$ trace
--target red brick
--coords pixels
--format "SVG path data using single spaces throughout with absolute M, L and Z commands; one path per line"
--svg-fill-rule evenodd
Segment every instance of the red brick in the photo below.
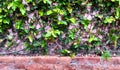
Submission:
M 8 64 L 0 64 L 0 69 L 2 69 L 6 67 L 10 67 L 9 66 Z
M 76 67 L 69 64 L 67 64 L 63 66 L 63 69 L 66 70 L 76 70 Z
M 14 70 L 8 66 L 3 67 L 5 68 L 0 68 L 0 70 Z
M 72 59 L 73 62 L 77 62 L 77 63 L 82 65 L 86 64 L 87 60 L 86 57 L 74 57 L 76 58 Z
M 55 70 L 63 70 L 63 65 L 59 64 L 55 64 Z
M 40 64 L 37 63 L 33 64 L 26 66 L 26 70 L 54 70 L 54 65 L 50 64 Z
M 21 63 L 18 63 L 14 65 L 15 69 L 25 69 L 25 65 Z
M 15 63 L 27 63 L 25 64 L 29 63 L 30 59 L 29 57 L 24 57 L 16 56 L 18 57 L 14 57 L 15 61 Z
M 12 56 L 3 56 L 5 57 L 0 56 L 0 63 L 14 63 L 14 57 Z
M 59 57 L 59 63 L 62 64 L 70 64 L 71 62 L 71 57 Z
M 108 65 L 120 65 L 120 57 L 113 57 L 109 60 L 108 61 Z
M 77 57 L 72 60 L 73 61 L 78 62 L 78 63 L 83 65 L 87 63 L 88 62 L 92 64 L 96 64 L 100 62 L 100 58 L 96 57 Z
M 106 70 L 107 68 L 99 66 L 93 66 L 93 70 Z
M 44 64 L 43 66 L 45 69 L 46 70 L 55 70 L 55 66 L 52 64 Z M 41 70 L 43 70 L 42 68 Z M 45 66 L 46 67 L 44 67 L 44 66 Z
M 115 65 L 117 66 L 108 66 L 108 70 L 120 70 L 120 65 Z
M 27 70 L 43 70 L 41 69 L 43 66 L 39 64 L 31 64 L 29 65 L 28 65 L 24 68 Z
M 43 59 L 40 57 L 31 57 L 31 60 L 35 63 L 43 64 Z
M 16 70 L 18 69 L 23 70 L 21 69 L 25 70 L 23 69 L 30 70 L 120 70 L 120 57 L 113 57 L 109 60 L 108 61 L 102 60 L 100 60 L 100 57 L 76 57 L 72 59 L 69 57 L 64 57 L 48 56 L 36 56 L 30 57 L 28 56 L 24 57 L 18 56 L 20 57 L 10 56 L 5 56 L 1 57 L 0 55 L 0 70 Z M 11 69 L 14 68 L 16 69 Z
M 85 65 L 80 65 L 79 68 L 79 70 L 93 70 L 93 66 Z
M 100 62 L 100 58 L 96 57 L 89 57 L 85 58 L 88 62 L 92 64 L 96 64 Z
M 45 56 L 41 57 L 42 62 L 45 64 L 57 64 L 58 62 L 58 57 L 54 56 Z

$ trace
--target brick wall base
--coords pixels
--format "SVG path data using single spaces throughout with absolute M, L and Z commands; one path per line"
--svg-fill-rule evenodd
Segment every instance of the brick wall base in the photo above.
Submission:
M 113 57 L 108 61 L 106 61 L 102 59 L 99 57 L 74 57 L 76 58 L 65 57 L 49 56 L 31 56 L 33 57 L 28 56 L 22 57 L 24 56 L 0 56 L 0 70 L 120 70 L 120 57 Z

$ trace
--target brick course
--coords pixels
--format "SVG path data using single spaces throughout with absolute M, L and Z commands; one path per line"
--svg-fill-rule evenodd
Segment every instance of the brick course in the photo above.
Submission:
M 30 56 L 32 57 L 28 56 L 0 56 L 0 70 L 120 70 L 120 57 L 112 57 L 110 60 L 106 61 L 104 60 L 100 57 L 88 57 L 90 56 L 86 57 L 77 57 L 73 58 L 67 57 L 49 56 Z

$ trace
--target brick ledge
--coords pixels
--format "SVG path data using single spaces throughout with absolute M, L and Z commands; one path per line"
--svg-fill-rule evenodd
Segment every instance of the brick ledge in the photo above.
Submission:
M 84 57 L 77 57 L 73 58 L 67 57 L 49 56 L 0 56 L 0 70 L 120 70 L 120 57 L 113 57 L 108 61 L 104 61 L 106 60 L 101 59 L 101 57 L 88 57 L 90 56 L 86 57 L 88 56 Z

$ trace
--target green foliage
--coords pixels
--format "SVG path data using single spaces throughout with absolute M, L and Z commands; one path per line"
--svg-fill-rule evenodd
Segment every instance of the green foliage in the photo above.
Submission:
M 90 21 L 86 19 L 84 19 L 81 21 L 81 25 L 82 23 L 84 25 L 84 29 L 86 29 L 87 28 L 89 23 L 90 23 Z
M 76 22 L 75 18 L 70 18 L 70 20 L 74 25 Z
M 120 23 L 120 0 L 109 0 L 111 1 L 99 0 L 94 1 L 88 0 L 67 0 L 69 1 L 63 0 L 4 0 L 0 1 L 0 46 L 6 47 L 5 43 L 6 45 L 7 43 L 7 47 L 11 47 L 16 46 L 17 48 L 17 43 L 14 41 L 20 40 L 23 42 L 25 47 L 27 51 L 34 51 L 41 52 L 46 55 L 49 50 L 49 44 L 54 44 L 59 43 L 62 47 L 62 49 L 55 49 L 55 51 L 62 50 L 58 52 L 64 55 L 68 55 L 72 57 L 73 57 L 78 53 L 85 51 L 85 54 L 90 52 L 95 49 L 99 47 L 105 50 L 104 48 L 108 46 L 110 46 L 108 48 L 112 46 L 116 46 L 114 48 L 120 47 Z M 108 59 L 106 56 L 109 56 L 109 52 L 105 51 L 102 56 Z M 1 36 L 6 36 L 4 37 Z
M 99 41 L 99 39 L 93 35 L 92 34 L 88 40 L 89 44 L 90 43 L 93 41 Z
M 112 16 L 108 17 L 106 17 L 104 21 L 104 23 L 111 23 L 116 20 L 115 19 L 113 16 Z
M 61 24 L 67 25 L 67 22 L 65 21 L 58 21 L 59 26 Z
M 50 29 L 52 30 L 48 31 L 45 35 L 45 38 L 50 38 L 52 36 L 53 37 L 57 37 L 58 34 L 59 36 L 61 32 L 58 30 Z
M 109 60 L 111 57 L 112 56 L 109 51 L 104 51 L 101 57 L 106 60 Z
M 115 18 L 118 19 L 120 18 L 120 8 L 116 8 L 115 13 Z
M 70 50 L 65 49 L 61 50 L 62 55 L 65 55 L 63 56 L 67 55 L 67 56 L 72 52 L 68 51 Z
M 20 7 L 20 11 L 22 15 L 25 15 L 26 11 L 26 10 L 23 4 L 21 4 Z

